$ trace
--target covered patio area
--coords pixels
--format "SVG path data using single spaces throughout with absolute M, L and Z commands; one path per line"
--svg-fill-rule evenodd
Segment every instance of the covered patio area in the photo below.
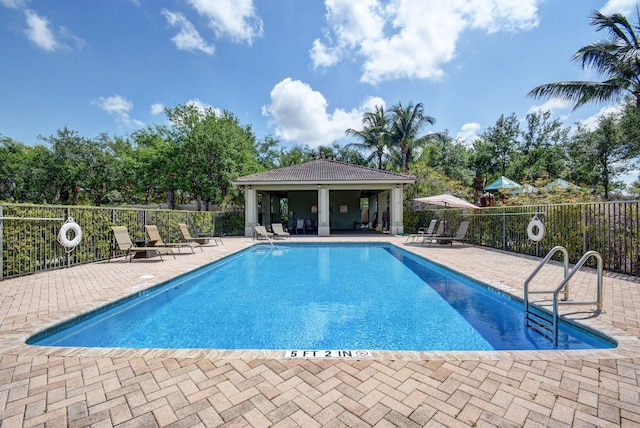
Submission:
M 403 186 L 415 182 L 412 176 L 369 168 L 326 159 L 318 159 L 312 161 L 237 178 L 233 183 L 245 190 L 245 236 L 253 236 L 253 228 L 256 224 L 269 225 L 276 222 L 281 223 L 293 234 L 316 234 L 320 236 L 330 236 L 333 232 L 364 229 L 388 233 L 394 235 L 403 233 Z

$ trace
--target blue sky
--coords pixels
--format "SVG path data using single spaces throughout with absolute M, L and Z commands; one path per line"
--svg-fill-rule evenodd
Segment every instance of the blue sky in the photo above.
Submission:
M 345 144 L 344 129 L 361 127 L 362 114 L 377 104 L 424 103 L 425 112 L 437 120 L 428 131 L 445 131 L 469 142 L 503 115 L 514 113 L 520 118 L 537 108 L 549 109 L 568 125 L 591 119 L 607 106 L 599 105 L 572 111 L 571 106 L 526 97 L 528 91 L 540 84 L 566 80 L 599 80 L 569 59 L 577 49 L 604 37 L 587 24 L 594 9 L 606 13 L 621 12 L 636 22 L 637 0 L 324 0 L 124 0 L 92 1 L 70 0 L 0 0 L 0 134 L 28 144 L 39 144 L 38 136 L 50 136 L 65 125 L 88 138 L 104 133 L 123 136 L 144 126 L 167 123 L 162 107 L 190 103 L 232 111 L 243 124 L 250 124 L 259 140 L 271 134 L 287 145 L 299 143 L 314 147 L 338 141 Z

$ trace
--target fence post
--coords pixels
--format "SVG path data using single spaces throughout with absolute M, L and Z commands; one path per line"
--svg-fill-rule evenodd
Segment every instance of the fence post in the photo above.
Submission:
M 4 276 L 3 275 L 4 263 L 3 238 L 3 224 L 4 226 L 3 217 L 3 207 L 4 206 L 0 205 L 0 281 L 3 280 Z
M 587 226 L 586 215 L 586 206 L 583 204 L 582 206 L 581 204 L 582 224 L 583 246 L 583 254 L 587 252 L 587 230 L 586 224 Z
M 66 257 L 65 255 L 66 263 L 66 268 L 69 268 L 71 265 L 71 256 L 72 252 L 70 251 L 66 251 L 66 247 L 65 250 Z M 66 208 L 66 217 L 65 221 L 70 218 L 71 213 L 70 212 L 70 208 Z
M 503 250 L 506 251 L 507 247 L 506 225 L 506 211 L 504 207 L 503 208 L 503 215 L 502 228 L 503 246 Z

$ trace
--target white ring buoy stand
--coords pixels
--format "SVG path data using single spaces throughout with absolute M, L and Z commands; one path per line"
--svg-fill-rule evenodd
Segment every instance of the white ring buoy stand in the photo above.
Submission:
M 528 223 L 527 232 L 528 236 L 531 241 L 538 242 L 544 238 L 546 231 L 544 224 L 539 219 L 535 218 Z M 537 228 L 537 232 L 533 231 Z
M 79 225 L 70 217 L 62 226 L 59 232 L 58 237 L 58 242 L 67 249 L 71 250 L 77 246 L 80 242 L 82 238 L 82 231 Z M 75 235 L 73 239 L 69 239 L 67 235 L 70 230 L 74 232 Z

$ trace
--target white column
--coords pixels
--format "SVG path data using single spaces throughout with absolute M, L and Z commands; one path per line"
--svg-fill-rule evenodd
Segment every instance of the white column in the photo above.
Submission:
M 390 234 L 395 235 L 403 233 L 403 190 L 401 186 L 392 189 L 390 201 L 390 224 L 391 222 Z
M 330 236 L 329 195 L 329 189 L 325 187 L 318 188 L 318 236 Z
M 254 226 L 257 222 L 258 218 L 258 207 L 257 194 L 256 190 L 249 186 L 245 188 L 245 237 L 253 237 L 253 230 Z

